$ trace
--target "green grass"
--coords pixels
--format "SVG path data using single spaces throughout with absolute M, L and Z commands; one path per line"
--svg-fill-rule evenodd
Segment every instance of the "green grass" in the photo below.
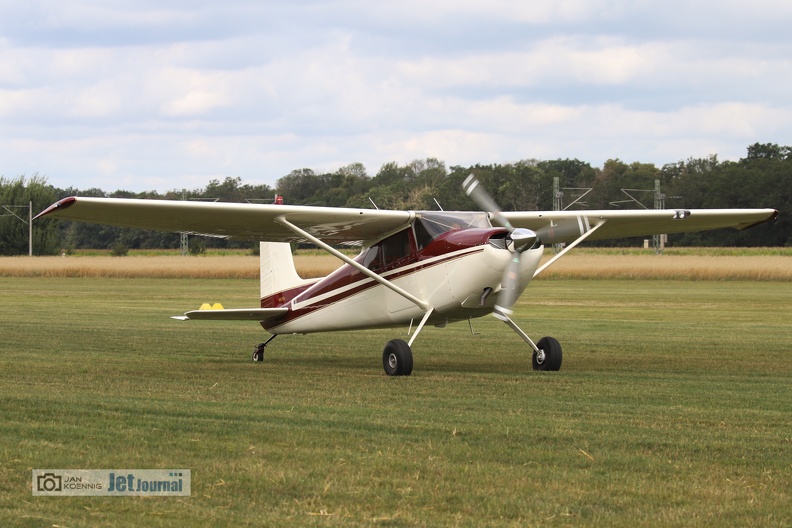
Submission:
M 253 345 L 266 335 L 256 324 L 179 322 L 166 317 L 210 301 L 237 308 L 256 304 L 257 280 L 0 278 L 0 300 L 4 309 L 0 343 L 0 526 L 314 525 L 451 526 L 788 526 L 792 520 L 792 446 L 790 330 L 791 283 L 544 280 L 531 285 L 517 307 L 516 320 L 533 336 L 552 335 L 561 340 L 565 356 L 560 373 L 533 373 L 527 348 L 507 327 L 490 317 L 474 320 L 475 337 L 465 324 L 426 329 L 414 344 L 415 370 L 411 378 L 391 379 L 382 373 L 380 350 L 399 330 L 278 337 L 268 349 L 263 365 L 248 361 Z M 192 469 L 191 498 L 32 498 L 30 486 L 32 468 L 170 468 Z

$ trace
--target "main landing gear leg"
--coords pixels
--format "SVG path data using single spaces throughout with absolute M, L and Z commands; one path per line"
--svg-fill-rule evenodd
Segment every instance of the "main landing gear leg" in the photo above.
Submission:
M 252 360 L 255 362 L 263 362 L 264 358 L 264 351 L 266 347 L 278 334 L 274 334 L 266 341 L 258 344 L 255 348 L 252 355 Z
M 497 318 L 502 321 L 513 330 L 525 341 L 530 345 L 533 350 L 532 359 L 532 365 L 534 370 L 543 371 L 556 371 L 560 370 L 562 359 L 562 350 L 559 342 L 554 337 L 543 337 L 538 343 L 534 343 L 531 339 L 509 316 L 504 309 L 496 309 L 492 314 Z

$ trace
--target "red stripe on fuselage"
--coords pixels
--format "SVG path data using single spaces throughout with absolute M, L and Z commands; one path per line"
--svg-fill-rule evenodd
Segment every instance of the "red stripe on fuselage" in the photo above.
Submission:
M 301 295 L 314 286 L 318 287 L 317 292 L 312 292 L 311 297 L 323 296 L 336 290 L 347 288 L 359 282 L 356 286 L 327 297 L 318 303 L 305 306 L 298 309 L 291 309 L 282 319 L 268 323 L 262 322 L 262 326 L 268 330 L 300 318 L 314 312 L 328 307 L 381 284 L 375 280 L 364 275 L 358 270 L 347 264 L 324 279 L 296 294 L 292 299 L 296 300 Z M 381 274 L 383 277 L 391 281 L 411 275 L 432 267 L 454 261 L 484 251 L 484 246 L 477 246 L 443 258 L 436 257 Z M 355 273 L 349 273 L 350 268 Z M 325 280 L 330 284 L 324 285 Z
M 273 294 L 266 297 L 262 297 L 260 303 L 261 308 L 276 308 L 283 307 L 290 303 L 295 298 L 319 282 L 325 279 L 318 279 L 316 282 L 298 287 L 281 291 Z

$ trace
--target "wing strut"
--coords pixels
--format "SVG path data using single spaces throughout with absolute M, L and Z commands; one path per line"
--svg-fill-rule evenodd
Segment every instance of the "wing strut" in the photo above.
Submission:
M 415 304 L 426 312 L 431 313 L 432 307 L 426 302 L 416 297 L 400 287 L 391 282 L 340 252 L 336 250 L 329 245 L 288 221 L 282 216 L 278 216 L 275 221 L 320 247 L 341 260 L 359 270 L 359 271 Z
M 536 270 L 532 278 L 534 278 L 551 265 L 580 243 L 582 242 L 607 222 L 603 219 L 591 229 L 579 237 L 568 245 L 560 252 L 543 265 Z

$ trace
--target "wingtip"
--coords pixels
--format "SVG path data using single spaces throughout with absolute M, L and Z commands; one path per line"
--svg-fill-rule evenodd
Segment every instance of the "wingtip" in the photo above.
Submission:
M 34 220 L 47 215 L 57 210 L 62 210 L 73 205 L 77 201 L 77 197 L 69 197 L 58 201 L 36 215 L 33 219 Z
M 766 218 L 754 223 L 739 227 L 739 230 L 742 231 L 756 226 L 776 220 L 779 214 L 779 210 L 773 210 Z

